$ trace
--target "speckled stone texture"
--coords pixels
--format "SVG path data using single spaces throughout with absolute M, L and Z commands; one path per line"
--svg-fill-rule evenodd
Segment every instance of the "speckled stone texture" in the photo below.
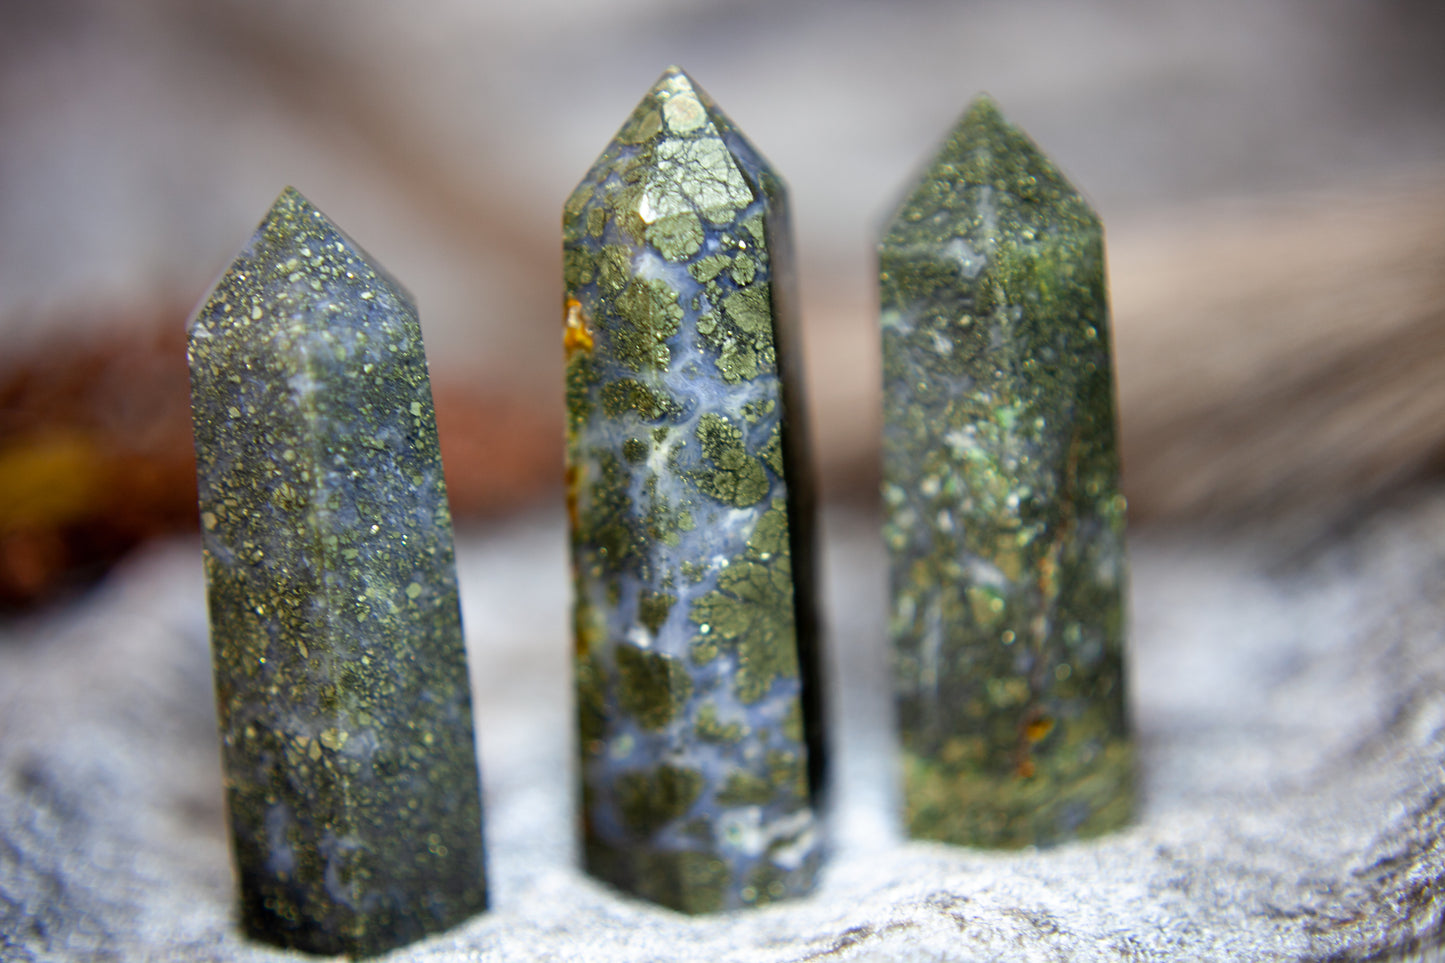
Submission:
M 812 510 L 795 382 L 791 269 L 785 189 L 764 160 L 685 73 L 671 67 L 651 90 L 566 203 L 564 217 L 568 494 L 575 587 L 576 674 L 580 728 L 584 862 L 591 873 L 627 891 L 690 913 L 758 905 L 812 889 L 823 846 L 817 806 L 823 773 L 812 569 Z
M 451 525 L 418 317 L 409 295 L 304 198 L 288 188 L 191 321 L 189 349 L 203 540 L 220 733 L 243 928 L 252 938 L 319 953 L 373 955 L 458 923 L 486 907 L 479 789 L 467 669 L 462 640 Z
M 1102 226 L 1091 209 L 1031 140 L 1006 121 L 989 98 L 979 97 L 948 137 L 894 217 L 879 248 L 884 380 L 884 535 L 890 554 L 891 616 L 908 828 L 913 835 L 969 845 L 1012 847 L 1054 843 L 1115 829 L 1127 822 L 1132 807 L 1133 763 L 1124 687 L 1124 502 L 1119 489 Z

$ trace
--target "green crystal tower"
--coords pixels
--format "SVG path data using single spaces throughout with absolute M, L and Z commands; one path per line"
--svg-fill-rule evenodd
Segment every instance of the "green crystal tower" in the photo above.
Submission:
M 813 604 L 812 509 L 796 375 L 789 233 L 784 186 L 757 152 L 685 73 L 671 67 L 650 91 L 568 200 L 564 213 L 568 490 L 575 587 L 576 656 L 585 862 L 589 872 L 631 893 L 692 914 L 755 905 L 810 890 L 822 858 L 819 795 L 823 780 L 816 621 Z
M 407 292 L 297 192 L 287 189 L 191 321 L 188 346 L 203 539 L 223 761 L 243 928 L 254 939 L 318 953 L 372 956 L 460 922 L 486 907 L 479 789 L 467 668 L 461 631 L 451 523 L 417 313 Z
M 1124 500 L 1120 495 L 1103 237 L 1098 217 L 1034 143 L 980 96 L 950 135 L 892 221 L 879 248 L 884 382 L 884 536 L 890 556 L 890 618 L 903 753 L 907 828 L 911 835 L 967 845 L 1005 847 L 1048 844 L 1109 831 L 1129 820 L 1133 795 L 1133 764 L 1124 688 Z

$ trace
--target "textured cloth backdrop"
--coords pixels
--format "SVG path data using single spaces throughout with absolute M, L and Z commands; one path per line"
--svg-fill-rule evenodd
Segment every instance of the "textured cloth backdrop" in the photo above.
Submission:
M 1043 851 L 993 853 L 899 840 L 883 641 L 882 552 L 871 521 L 848 513 L 827 516 L 827 576 L 838 766 L 833 855 L 816 896 L 758 911 L 691 919 L 613 894 L 575 869 L 566 574 L 562 520 L 549 516 L 462 538 L 459 564 L 481 739 L 494 909 L 444 936 L 397 952 L 395 959 L 448 961 L 1157 960 L 1440 960 L 1445 906 L 1445 498 L 1432 494 L 1384 512 L 1326 547 L 1255 532 L 1232 536 L 1149 533 L 1133 540 L 1133 681 L 1143 777 L 1141 821 L 1099 841 Z M 6 628 L 0 658 L 0 954 L 5 960 L 262 960 L 286 956 L 238 939 L 225 830 L 197 544 L 158 542 L 99 592 L 67 610 Z

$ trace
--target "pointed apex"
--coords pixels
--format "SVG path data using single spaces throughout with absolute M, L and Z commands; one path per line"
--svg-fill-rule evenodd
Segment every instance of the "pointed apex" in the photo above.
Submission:
M 714 113 L 716 108 L 710 98 L 677 66 L 667 68 L 653 91 L 659 98 L 664 124 L 672 134 L 689 134 L 708 124 L 715 123 Z
M 298 205 L 313 206 L 294 186 L 288 185 L 279 194 L 276 201 L 273 205 L 273 209 L 284 204 L 293 205 Z
M 697 218 L 719 225 L 732 222 L 740 211 L 752 205 L 766 180 L 771 189 L 782 190 L 765 161 L 700 87 L 676 66 L 668 68 L 649 90 L 566 203 L 567 218 L 575 217 L 588 205 L 599 185 L 615 174 L 626 185 L 606 189 L 606 207 L 593 214 L 590 230 L 601 231 L 609 217 L 629 236 L 667 236 L 682 243 L 679 248 L 670 241 L 661 242 L 666 250 L 694 253 L 698 240 L 692 225 Z
M 654 85 L 653 90 L 656 91 L 666 89 L 673 90 L 686 89 L 691 90 L 694 86 L 694 82 L 684 69 L 678 65 L 674 64 L 667 67 Z
M 1098 217 L 1054 163 L 1028 135 L 1008 121 L 992 98 L 982 93 L 973 100 L 919 176 L 889 226 L 882 245 L 910 247 L 932 238 L 933 225 L 947 222 L 950 231 L 973 235 L 980 244 L 992 244 L 999 225 L 1008 222 L 1009 229 L 1067 223 L 1099 231 Z
M 666 69 L 635 109 L 627 122 L 619 132 L 617 140 L 626 144 L 642 144 L 661 134 L 680 136 L 695 136 L 708 133 L 716 134 L 732 125 L 702 88 L 680 67 L 673 65 Z
M 1077 192 L 1042 149 L 1022 130 L 1007 119 L 995 101 L 987 93 L 980 93 L 971 103 L 932 162 L 926 178 L 937 178 L 950 168 L 962 182 L 972 185 L 988 185 L 1026 202 L 1045 196 L 1066 199 L 1070 196 L 1077 198 Z
M 333 228 L 330 220 L 293 186 L 287 185 L 277 196 L 253 234 L 251 245 L 237 258 L 238 262 L 260 242 L 268 241 L 274 247 L 281 238 L 299 234 L 298 227 L 312 220 Z
M 237 255 L 220 274 L 212 290 L 186 323 L 192 337 L 209 337 L 213 326 L 227 324 L 232 313 L 222 309 L 245 290 L 249 299 L 237 318 L 274 301 L 301 308 L 349 300 L 343 289 L 351 290 L 360 306 L 384 302 L 389 309 L 415 311 L 413 296 L 353 239 L 292 186 L 282 190 Z M 264 299 L 250 287 L 272 285 Z M 326 321 L 330 315 L 326 312 L 315 314 L 316 323 Z
M 975 127 L 987 125 L 998 126 L 1007 126 L 1008 124 L 994 99 L 987 92 L 978 94 L 970 104 L 964 114 L 963 123 Z
M 280 193 L 272 204 L 258 229 L 258 234 L 268 226 L 280 220 L 308 216 L 326 219 L 313 204 L 293 186 L 287 185 Z
M 1044 153 L 1030 137 L 1006 118 L 996 102 L 987 93 L 980 93 L 971 103 L 952 131 L 939 159 L 945 155 L 956 156 L 974 155 L 975 160 L 990 164 L 996 180 L 995 170 L 1008 162 L 1031 166 L 1041 165 L 1052 178 L 1063 182 L 1063 177 Z

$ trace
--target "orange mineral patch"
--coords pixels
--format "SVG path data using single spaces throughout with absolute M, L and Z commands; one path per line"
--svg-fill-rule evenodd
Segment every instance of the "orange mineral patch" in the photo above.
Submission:
M 1029 742 L 1036 743 L 1045 738 L 1052 730 L 1055 722 L 1050 718 L 1045 716 L 1031 721 L 1025 726 L 1025 735 Z
M 568 465 L 564 471 L 566 508 L 571 528 L 574 532 L 579 527 L 578 500 L 581 473 L 575 465 Z
M 579 349 L 590 352 L 594 345 L 594 338 L 581 305 L 576 299 L 568 298 L 565 303 L 565 316 L 564 345 L 568 358 Z

